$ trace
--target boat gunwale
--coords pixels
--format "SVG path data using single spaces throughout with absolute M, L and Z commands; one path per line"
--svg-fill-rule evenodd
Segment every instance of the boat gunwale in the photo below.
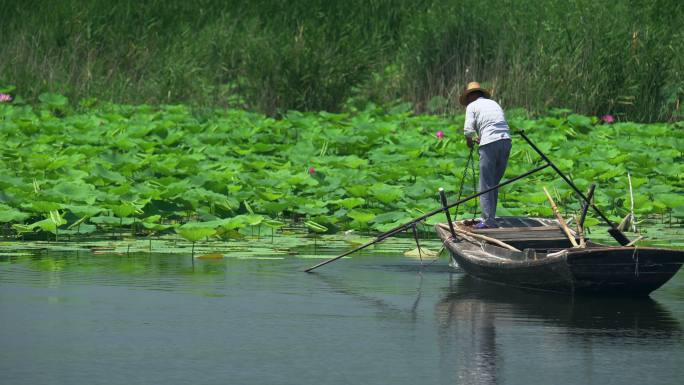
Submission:
M 554 248 L 552 253 L 537 253 L 538 258 L 530 259 L 524 257 L 526 249 L 516 252 L 486 241 L 472 238 L 462 234 L 456 234 L 456 238 L 467 243 L 471 247 L 463 247 L 460 242 L 455 241 L 447 229 L 447 224 L 439 223 L 435 227 L 446 247 L 460 257 L 479 265 L 505 269 L 518 268 L 526 268 L 562 262 L 569 264 L 574 260 L 596 257 L 600 254 L 614 254 L 626 251 L 635 252 L 665 252 L 669 253 L 678 251 L 666 248 L 647 246 L 643 247 L 637 246 L 613 246 L 595 243 L 591 247 L 581 248 L 568 247 L 564 248 Z M 488 254 L 492 258 L 473 256 L 475 251 Z M 511 258 L 510 255 L 515 255 L 520 258 Z M 679 262 L 671 262 L 675 264 Z

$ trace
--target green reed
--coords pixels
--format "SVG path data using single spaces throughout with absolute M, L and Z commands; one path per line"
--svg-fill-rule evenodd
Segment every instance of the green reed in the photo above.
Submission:
M 684 5 L 678 0 L 629 0 L 599 2 L 587 0 L 417 1 L 380 0 L 238 1 L 201 0 L 190 2 L 177 1 L 36 0 L 1 3 L 0 86 L 16 85 L 16 94 L 31 99 L 46 90 L 67 94 L 73 100 L 91 97 L 127 103 L 188 103 L 201 106 L 239 106 L 274 114 L 291 109 L 306 110 L 339 110 L 345 102 L 412 102 L 417 110 L 451 112 L 457 108 L 454 97 L 467 81 L 478 80 L 495 89 L 495 97 L 507 107 L 523 107 L 534 112 L 564 106 L 586 114 L 610 113 L 625 119 L 647 121 L 680 119 L 684 113 L 681 104 L 684 94 Z

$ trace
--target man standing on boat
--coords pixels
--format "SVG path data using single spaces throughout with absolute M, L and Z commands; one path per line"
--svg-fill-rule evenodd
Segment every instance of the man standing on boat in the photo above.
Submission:
M 499 104 L 490 99 L 490 92 L 480 86 L 479 82 L 470 82 L 459 98 L 460 103 L 466 107 L 464 131 L 468 147 L 472 149 L 475 143 L 479 144 L 480 167 L 479 192 L 498 185 L 505 172 L 512 145 L 508 125 L 502 109 Z M 480 203 L 483 221 L 475 225 L 475 229 L 492 228 L 499 227 L 495 219 L 498 196 L 498 188 L 480 196 Z

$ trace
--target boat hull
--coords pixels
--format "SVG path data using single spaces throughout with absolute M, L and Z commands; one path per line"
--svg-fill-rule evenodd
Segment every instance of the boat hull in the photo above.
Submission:
M 684 255 L 683 251 L 659 248 L 647 248 L 617 247 L 616 248 L 596 249 L 569 252 L 566 262 L 571 273 L 575 291 L 596 294 L 634 296 L 645 296 L 662 286 L 676 274 L 684 261 Z
M 459 237 L 453 239 L 447 230 L 437 228 L 439 235 L 445 242 L 445 247 L 450 251 L 453 261 L 468 274 L 486 281 L 517 287 L 557 292 L 603 296 L 646 297 L 664 284 L 675 275 L 684 262 L 684 251 L 649 247 L 595 247 L 580 249 L 569 248 L 538 259 L 511 257 L 515 253 L 494 247 L 488 246 L 488 254 Z M 492 250 L 500 250 L 496 257 L 484 258 L 479 256 L 492 254 Z

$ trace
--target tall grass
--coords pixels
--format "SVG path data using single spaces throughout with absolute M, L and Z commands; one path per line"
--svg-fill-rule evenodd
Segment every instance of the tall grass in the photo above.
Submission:
M 547 0 L 543 1 L 502 1 L 493 6 L 491 2 L 435 2 L 408 34 L 414 40 L 408 45 L 416 49 L 406 51 L 402 60 L 408 67 L 410 94 L 416 100 L 425 100 L 436 94 L 455 94 L 468 81 L 479 79 L 487 81 L 495 90 L 495 97 L 507 106 L 520 106 L 535 110 L 543 110 L 553 107 L 566 107 L 589 114 L 615 113 L 629 119 L 646 120 L 672 119 L 684 116 L 680 104 L 684 97 L 683 34 L 678 25 L 684 24 L 684 7 L 680 1 L 631 1 L 601 2 L 578 0 Z
M 388 0 L 230 1 L 208 0 L 186 1 L 26 0 L 18 2 L 0 2 L 0 85 L 17 85 L 16 93 L 30 99 L 45 91 L 63 92 L 75 100 L 91 97 L 130 103 L 188 103 L 201 106 L 239 106 L 274 114 L 290 109 L 311 110 L 338 110 L 346 101 L 387 103 L 402 100 L 412 102 L 418 110 L 428 109 L 449 112 L 456 110 L 455 97 L 467 81 L 480 80 L 495 89 L 495 97 L 507 107 L 523 107 L 535 112 L 554 107 L 566 107 L 587 114 L 611 113 L 626 119 L 645 121 L 679 119 L 684 116 L 684 31 L 684 5 L 678 0 L 619 0 L 611 3 L 582 0 L 503 0 L 495 2 L 484 0 L 439 0 L 411 1 Z

